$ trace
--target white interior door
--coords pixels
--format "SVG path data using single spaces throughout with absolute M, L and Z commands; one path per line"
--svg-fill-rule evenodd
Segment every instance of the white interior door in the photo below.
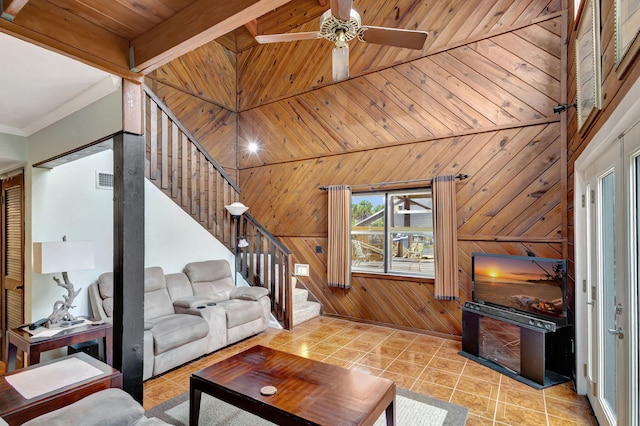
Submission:
M 637 425 L 638 390 L 637 331 L 638 324 L 637 279 L 638 215 L 637 211 L 638 187 L 637 167 L 640 163 L 638 156 L 640 145 L 640 126 L 636 125 L 600 155 L 586 170 L 587 190 L 585 196 L 590 207 L 586 209 L 588 241 L 587 264 L 590 268 L 584 285 L 587 295 L 587 312 L 588 352 L 586 360 L 586 373 L 590 384 L 587 388 L 587 393 L 600 425 Z

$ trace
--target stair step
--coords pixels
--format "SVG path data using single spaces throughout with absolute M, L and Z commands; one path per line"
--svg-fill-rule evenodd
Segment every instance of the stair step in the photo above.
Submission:
M 293 291 L 293 305 L 295 306 L 299 304 L 301 304 L 307 301 L 308 297 L 308 292 L 306 289 L 300 288 L 294 288 Z
M 316 317 L 320 315 L 320 310 L 321 306 L 319 303 L 310 301 L 305 302 L 294 306 L 293 313 L 293 326 L 297 325 L 308 320 Z

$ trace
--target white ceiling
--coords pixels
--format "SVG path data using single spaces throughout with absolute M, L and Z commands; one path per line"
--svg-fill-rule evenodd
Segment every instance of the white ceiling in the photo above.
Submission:
M 0 32 L 0 119 L 0 133 L 27 137 L 49 125 L 79 110 L 119 88 L 120 79 L 100 70 L 18 39 Z

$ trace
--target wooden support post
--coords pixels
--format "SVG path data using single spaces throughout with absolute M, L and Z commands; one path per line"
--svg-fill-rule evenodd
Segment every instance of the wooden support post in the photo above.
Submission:
M 123 78 L 122 87 L 122 99 L 123 129 L 126 132 L 133 134 L 140 135 L 144 134 L 144 94 L 141 83 L 124 79 Z
M 113 141 L 114 161 L 114 320 L 113 328 L 114 366 L 123 373 L 123 389 L 139 402 L 143 403 L 143 360 L 144 312 L 142 308 L 144 301 L 144 176 L 145 142 L 143 136 L 122 133 L 115 136 Z

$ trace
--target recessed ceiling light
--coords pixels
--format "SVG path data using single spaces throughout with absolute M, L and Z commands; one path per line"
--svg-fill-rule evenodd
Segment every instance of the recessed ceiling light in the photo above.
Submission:
M 259 149 L 258 143 L 252 142 L 248 144 L 248 150 L 253 153 L 256 153 Z

